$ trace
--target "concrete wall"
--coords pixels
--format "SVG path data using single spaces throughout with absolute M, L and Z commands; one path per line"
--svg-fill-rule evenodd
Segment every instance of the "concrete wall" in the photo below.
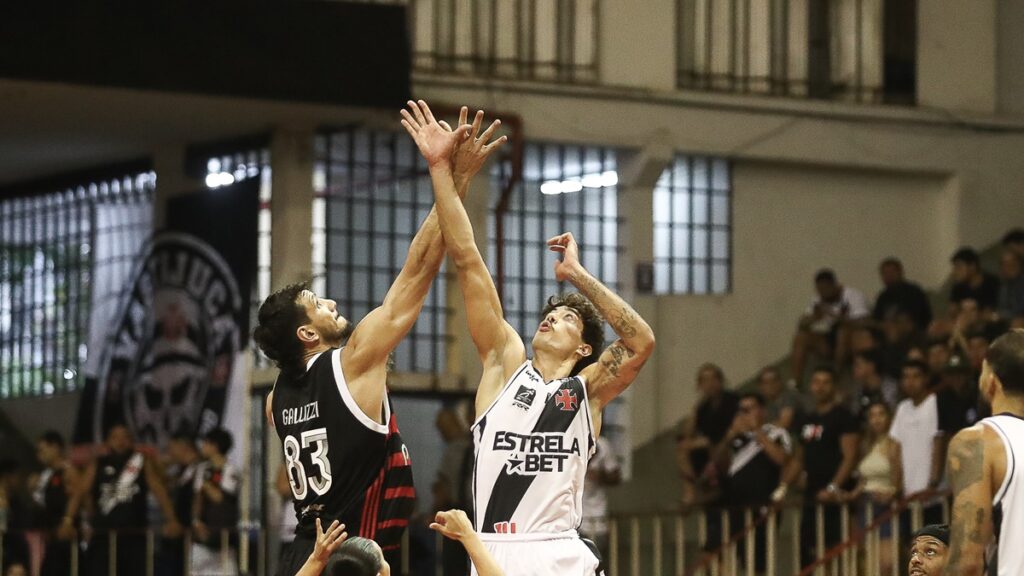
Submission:
M 998 101 L 997 112 L 1001 115 L 1024 118 L 1024 35 L 1020 34 L 1021 24 L 1024 20 L 1024 4 L 1018 0 L 999 0 L 997 7 L 997 47 Z

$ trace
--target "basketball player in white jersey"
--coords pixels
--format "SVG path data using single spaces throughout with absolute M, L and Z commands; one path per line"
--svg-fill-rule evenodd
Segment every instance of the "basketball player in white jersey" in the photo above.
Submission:
M 504 319 L 502 306 L 489 272 L 477 248 L 469 218 L 458 197 L 450 172 L 438 152 L 448 127 L 437 122 L 422 101 L 403 122 L 430 166 L 441 230 L 465 300 L 470 333 L 484 365 L 476 399 L 476 421 L 472 428 L 476 449 L 473 484 L 476 528 L 488 549 L 508 576 L 593 576 L 599 560 L 575 534 L 582 518 L 582 499 L 585 474 L 601 425 L 601 410 L 630 385 L 654 348 L 654 334 L 646 322 L 627 304 L 582 267 L 574 237 L 567 233 L 548 240 L 549 249 L 563 256 L 553 265 L 557 280 L 571 282 L 581 293 L 549 299 L 532 342 L 534 357 L 528 360 L 522 339 Z M 478 140 L 483 114 L 478 111 L 470 137 L 460 146 L 481 147 L 498 124 L 497 120 Z M 609 319 L 619 339 L 601 353 L 603 317 Z
M 949 476 L 954 495 L 949 559 L 947 573 L 963 576 L 1019 576 L 1024 574 L 1024 330 L 1017 329 L 997 338 L 988 349 L 979 381 L 980 392 L 991 405 L 994 416 L 984 419 L 973 427 L 961 431 L 951 441 L 948 460 Z

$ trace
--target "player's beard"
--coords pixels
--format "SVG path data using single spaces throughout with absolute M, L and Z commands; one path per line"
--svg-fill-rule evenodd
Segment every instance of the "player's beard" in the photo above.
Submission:
M 346 319 L 344 325 L 339 324 L 337 321 L 333 322 L 330 328 L 322 331 L 322 340 L 330 346 L 335 347 L 340 347 L 344 345 L 354 330 L 354 324 Z

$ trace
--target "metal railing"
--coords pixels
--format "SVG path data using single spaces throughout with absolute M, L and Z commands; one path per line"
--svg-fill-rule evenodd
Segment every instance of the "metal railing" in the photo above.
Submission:
M 682 88 L 739 93 L 846 100 L 868 103 L 885 102 L 914 103 L 915 50 L 913 41 L 916 18 L 916 1 L 890 2 L 879 0 L 677 0 L 677 85 Z M 911 42 L 907 42 L 900 36 L 911 36 Z

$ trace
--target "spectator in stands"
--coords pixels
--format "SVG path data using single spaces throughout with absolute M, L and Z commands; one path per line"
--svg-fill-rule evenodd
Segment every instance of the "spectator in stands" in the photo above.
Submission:
M 1004 250 L 1008 250 L 1014 252 L 1024 259 L 1024 228 L 1016 228 L 1006 233 L 1002 240 L 1002 245 Z
M 698 499 L 705 502 L 713 499 L 718 486 L 718 474 L 710 457 L 710 450 L 720 442 L 725 435 L 736 413 L 738 405 L 738 396 L 725 388 L 725 378 L 721 367 L 708 362 L 699 368 L 697 374 L 697 386 L 700 398 L 692 416 L 684 421 L 677 447 L 677 458 L 684 485 L 683 505 L 697 504 Z
M 927 347 L 926 361 L 930 373 L 934 375 L 938 375 L 942 374 L 949 364 L 952 355 L 947 340 L 940 338 L 929 340 Z
M 279 557 L 283 555 L 286 549 L 295 539 L 295 532 L 298 522 L 294 507 L 293 494 L 286 465 L 282 464 L 279 468 L 275 482 L 275 487 L 280 499 L 279 546 Z
M 815 287 L 817 295 L 800 321 L 793 341 L 791 357 L 793 378 L 799 380 L 803 378 L 805 366 L 809 355 L 814 355 L 820 362 L 833 362 L 838 366 L 843 366 L 850 352 L 850 335 L 853 328 L 870 315 L 867 300 L 860 291 L 840 284 L 832 270 L 822 269 L 815 276 Z
M 949 539 L 949 526 L 945 524 L 931 524 L 923 527 L 912 535 L 910 549 L 910 556 L 907 573 L 911 576 L 944 576 L 947 562 Z
M 451 509 L 468 509 L 471 505 L 471 482 L 473 466 L 474 447 L 468 426 L 453 406 L 445 406 L 437 414 L 435 425 L 445 442 L 445 446 L 435 483 L 434 510 Z M 469 560 L 463 547 L 454 542 L 446 540 L 442 544 L 441 550 L 443 571 L 444 576 L 463 576 L 466 572 Z
M 941 371 L 940 382 L 936 392 L 936 397 L 939 415 L 939 428 L 947 438 L 951 438 L 962 429 L 973 425 L 982 418 L 979 402 L 979 392 L 976 384 L 977 380 L 972 378 L 973 371 L 960 356 L 952 356 L 946 367 Z
M 1001 253 L 1000 270 L 1001 282 L 996 312 L 1000 319 L 1008 320 L 1020 316 L 1024 316 L 1024 257 L 1016 252 L 1007 249 Z
M 194 496 L 194 485 L 196 472 L 202 462 L 192 434 L 180 432 L 172 436 L 167 447 L 168 466 L 167 483 L 177 518 L 184 525 L 191 525 Z M 185 573 L 184 561 L 185 557 L 183 538 L 164 538 L 161 543 L 159 561 L 156 566 L 158 574 L 167 575 L 180 575 Z
M 999 279 L 981 268 L 979 254 L 971 248 L 965 247 L 957 251 L 951 259 L 953 267 L 952 275 L 953 283 L 950 299 L 951 303 L 957 306 L 965 299 L 973 299 L 982 312 L 991 312 L 997 308 L 999 293 Z
M 620 483 L 622 479 L 619 460 L 610 441 L 602 435 L 597 441 L 595 453 L 588 465 L 583 498 L 583 517 L 580 529 L 581 535 L 594 541 L 600 552 L 602 558 L 608 558 L 608 514 L 607 489 Z
M 41 529 L 46 540 L 44 556 L 40 573 L 44 576 L 61 576 L 71 573 L 71 550 L 74 520 L 68 513 L 69 500 L 78 476 L 76 470 L 65 458 L 65 445 L 63 437 L 56 431 L 51 430 L 43 433 L 38 440 L 36 446 L 37 458 L 44 468 L 34 481 L 31 491 L 32 501 L 36 508 L 37 527 Z
M 788 464 L 793 451 L 789 433 L 783 428 L 767 421 L 764 398 L 756 393 L 747 393 L 740 397 L 738 411 L 726 435 L 715 449 L 715 457 L 722 469 L 727 471 L 723 495 L 730 508 L 730 525 L 733 535 L 741 532 L 745 525 L 745 509 L 753 512 L 752 519 L 756 520 L 764 508 L 771 505 L 773 494 L 781 483 L 783 470 Z M 766 570 L 765 548 L 766 542 L 766 532 L 762 526 L 755 534 L 755 566 L 757 573 Z M 740 557 L 745 558 L 744 548 L 748 539 L 742 539 Z
M 201 451 L 205 460 L 196 470 L 194 482 L 193 519 L 193 544 L 191 552 L 191 566 L 193 572 L 208 574 L 236 574 L 237 570 L 233 548 L 237 537 L 235 533 L 239 519 L 239 489 L 241 485 L 240 473 L 234 465 L 227 461 L 227 456 L 233 445 L 233 438 L 229 432 L 220 428 L 209 431 L 203 438 Z M 225 547 L 230 550 L 226 561 L 221 555 Z
M 803 410 L 803 404 L 800 395 L 794 390 L 788 387 L 783 380 L 779 370 L 772 365 L 761 370 L 757 378 L 758 390 L 765 402 L 765 416 L 768 422 L 788 431 L 792 429 L 797 417 Z
M 874 309 L 872 314 L 875 321 L 880 323 L 893 316 L 896 312 L 901 311 L 908 313 L 912 319 L 918 331 L 924 331 L 932 321 L 932 312 L 928 298 L 920 286 L 905 279 L 902 263 L 898 259 L 891 257 L 882 261 L 879 267 L 880 277 L 885 288 L 877 296 Z
M 899 446 L 889 435 L 892 418 L 892 408 L 886 401 L 876 400 L 867 407 L 867 423 L 865 439 L 861 444 L 861 458 L 857 468 L 858 474 L 858 482 L 854 490 L 844 495 L 843 500 L 849 502 L 860 502 L 863 512 L 863 525 L 867 525 L 869 520 L 873 522 L 888 511 L 898 496 L 902 473 Z M 890 574 L 892 570 L 892 530 L 890 521 L 880 525 L 879 533 L 880 541 L 878 574 Z M 871 515 L 867 514 L 867 509 L 871 509 Z
M 922 335 L 918 333 L 912 319 L 906 311 L 897 311 L 883 323 L 883 344 L 881 348 L 884 372 L 898 379 L 900 377 L 903 363 L 910 355 L 924 359 L 926 354 L 922 344 Z
M 936 396 L 929 387 L 929 377 L 927 365 L 919 360 L 908 360 L 903 369 L 902 388 L 906 397 L 898 406 L 890 432 L 892 439 L 899 443 L 903 475 L 902 492 L 909 497 L 926 490 L 939 488 L 942 483 L 946 448 L 948 439 L 939 428 L 939 414 Z M 941 519 L 941 507 L 930 505 L 925 508 L 925 520 L 930 523 Z
M 862 422 L 867 420 L 868 407 L 877 402 L 883 402 L 889 406 L 890 410 L 894 410 L 899 400 L 899 383 L 889 375 L 881 373 L 881 354 L 877 351 L 859 354 L 854 358 L 853 369 L 853 374 L 854 387 L 850 396 L 849 408 Z
M 23 533 L 28 527 L 28 512 L 24 497 L 22 475 L 17 462 L 13 460 L 0 460 L 0 536 L 2 536 L 0 552 L 7 561 L 16 563 L 27 562 L 29 558 L 29 549 Z
M 68 515 L 74 517 L 84 504 L 93 512 L 91 519 L 93 533 L 89 546 L 89 562 L 92 574 L 110 574 L 110 534 L 116 534 L 116 574 L 135 576 L 145 572 L 147 546 L 145 531 L 148 527 L 148 497 L 151 492 L 162 509 L 165 524 L 163 532 L 166 537 L 179 536 L 182 531 L 163 480 L 159 465 L 154 459 L 136 449 L 131 433 L 126 425 L 115 422 L 107 431 L 105 446 L 108 452 L 89 465 L 71 499 Z
M 801 529 L 801 553 L 802 565 L 806 566 L 816 559 L 816 504 L 825 504 L 824 515 L 825 546 L 830 547 L 840 540 L 840 502 L 843 488 L 848 488 L 856 463 L 859 427 L 856 418 L 841 404 L 836 391 L 836 373 L 831 367 L 820 366 L 812 373 L 809 389 L 814 404 L 812 409 L 799 420 L 797 429 L 801 443 L 796 456 L 785 475 L 784 487 L 792 484 L 803 470 L 806 474 Z

